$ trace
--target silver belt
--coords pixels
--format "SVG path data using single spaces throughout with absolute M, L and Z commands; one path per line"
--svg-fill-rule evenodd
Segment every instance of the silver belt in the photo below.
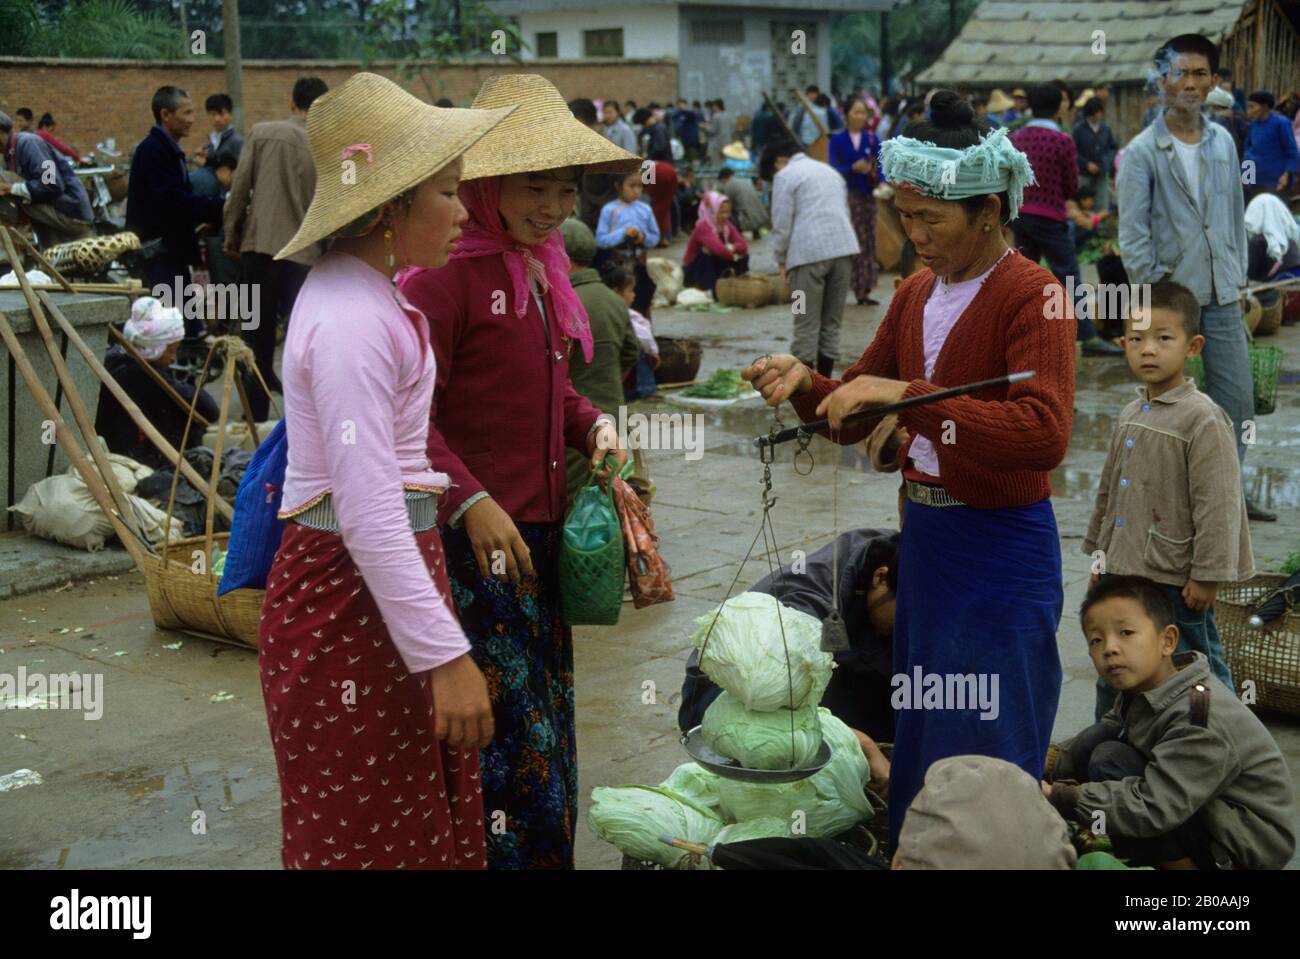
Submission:
M 934 507 L 940 507 L 963 506 L 968 505 L 949 494 L 944 488 L 907 480 L 906 485 L 906 494 L 908 499 L 919 504 Z
M 432 491 L 418 490 L 404 490 L 405 500 L 409 522 L 414 532 L 422 532 L 432 528 L 436 525 L 438 494 Z M 334 533 L 341 532 L 330 494 L 326 494 L 320 501 L 309 508 L 288 518 L 290 521 L 311 529 Z

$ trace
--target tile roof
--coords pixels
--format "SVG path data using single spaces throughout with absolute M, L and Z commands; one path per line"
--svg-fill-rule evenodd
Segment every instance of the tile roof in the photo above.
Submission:
M 929 84 L 970 84 L 1025 85 L 1059 79 L 1093 85 L 1145 80 L 1155 50 L 1163 41 L 1182 33 L 1197 32 L 1219 41 L 1240 19 L 1245 0 L 1053 0 L 1049 2 L 1013 2 L 1009 0 L 987 0 L 981 3 L 939 60 L 918 74 L 918 82 Z M 1093 53 L 1094 30 L 1104 32 L 1105 55 Z

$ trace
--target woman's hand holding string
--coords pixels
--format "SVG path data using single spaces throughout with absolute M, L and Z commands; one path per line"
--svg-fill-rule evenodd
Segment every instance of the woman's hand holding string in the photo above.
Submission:
M 494 736 L 494 718 L 485 680 L 470 655 L 467 653 L 431 670 L 431 692 L 434 704 L 436 737 L 454 746 L 485 748 Z
M 844 418 L 860 410 L 886 405 L 901 400 L 909 384 L 905 381 L 898 381 L 870 375 L 861 375 L 843 384 L 821 402 L 817 408 L 816 415 L 828 419 L 831 429 L 837 431 L 842 428 Z
M 510 517 L 492 498 L 487 497 L 478 501 L 465 512 L 463 521 L 483 578 L 493 577 L 518 583 L 523 576 L 531 576 L 534 572 L 529 550 Z
M 769 406 L 778 406 L 781 402 L 794 396 L 807 393 L 812 387 L 811 374 L 805 365 L 791 354 L 763 356 L 740 373 L 743 379 L 751 382 L 754 388 L 761 393 Z

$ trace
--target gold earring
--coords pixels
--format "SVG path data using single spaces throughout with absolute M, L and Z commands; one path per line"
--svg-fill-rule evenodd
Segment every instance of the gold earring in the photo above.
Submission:
M 991 228 L 990 229 L 990 225 L 986 223 L 987 224 L 984 224 L 982 228 L 985 233 L 989 232 Z
M 391 227 L 386 227 L 384 234 L 384 239 L 387 256 L 387 265 L 391 268 L 395 266 L 395 258 L 392 246 L 393 233 Z

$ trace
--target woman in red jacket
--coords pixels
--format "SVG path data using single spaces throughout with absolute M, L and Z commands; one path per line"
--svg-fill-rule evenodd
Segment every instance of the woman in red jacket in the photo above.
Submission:
M 429 439 L 429 458 L 449 474 L 452 485 L 440 502 L 439 516 L 454 604 L 492 698 L 496 735 L 481 757 L 489 868 L 571 868 L 578 807 L 571 630 L 560 619 L 557 564 L 566 494 L 565 447 L 581 450 L 596 469 L 609 451 L 621 466 L 626 457 L 611 419 L 574 391 L 568 375 L 569 351 L 576 345 L 590 361 L 592 342 L 587 317 L 568 280 L 569 262 L 558 227 L 573 211 L 582 172 L 627 172 L 639 161 L 575 120 L 559 92 L 540 76 L 514 75 L 489 78 L 473 103 L 477 109 L 518 104 L 516 124 L 502 123 L 465 155 L 460 198 L 470 217 L 447 267 L 409 272 L 400 283 L 403 294 L 428 317 L 437 366 Z
M 725 195 L 710 190 L 701 198 L 697 223 L 691 234 L 683 257 L 684 279 L 687 286 L 712 292 L 724 271 L 730 269 L 737 275 L 748 273 L 748 246 L 743 234 L 731 218 L 731 202 Z
M 979 754 L 1002 758 L 1041 778 L 1060 691 L 1061 669 L 1055 638 L 1063 603 L 1060 541 L 1050 501 L 1049 474 L 1064 458 L 1070 435 L 1074 381 L 1074 318 L 1053 319 L 1047 302 L 1064 303 L 1064 293 L 1053 275 L 1009 248 L 999 227 L 1017 212 L 1031 167 L 1001 129 L 992 132 L 953 91 L 938 91 L 931 101 L 931 119 L 886 142 L 881 157 L 905 230 L 924 266 L 901 283 L 873 342 L 839 382 L 819 375 L 786 355 L 758 361 L 745 372 L 773 406 L 788 397 L 802 419 L 828 418 L 838 443 L 857 443 L 871 431 L 874 421 L 841 428 L 845 416 L 855 411 L 1013 372 L 1036 371 L 1034 379 L 906 410 L 898 418 L 910 437 L 899 453 L 907 497 L 900 548 L 894 650 L 896 728 L 890 783 L 890 825 L 895 847 L 905 812 L 932 761 L 952 755 Z M 933 701 L 935 676 L 954 701 Z

